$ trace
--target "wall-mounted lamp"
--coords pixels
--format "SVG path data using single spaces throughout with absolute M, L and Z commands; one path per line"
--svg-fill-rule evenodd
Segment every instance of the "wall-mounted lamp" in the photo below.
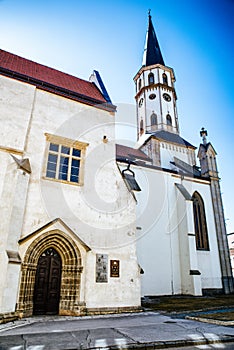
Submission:
M 106 135 L 104 135 L 103 138 L 103 143 L 107 143 L 108 141 L 108 139 Z

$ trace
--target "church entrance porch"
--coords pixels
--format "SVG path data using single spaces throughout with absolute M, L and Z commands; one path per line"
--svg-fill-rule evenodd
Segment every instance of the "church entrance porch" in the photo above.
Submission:
M 33 313 L 35 315 L 39 315 L 43 314 L 50 315 L 54 315 L 58 314 L 59 310 L 60 291 L 61 279 L 61 259 L 59 255 L 55 249 L 50 248 L 43 252 L 39 259 L 36 274 L 35 280 L 34 295 L 34 300 L 33 304 L 34 308 Z
M 75 240 L 60 230 L 51 230 L 40 235 L 31 243 L 26 251 L 21 269 L 21 278 L 19 298 L 16 311 L 23 316 L 29 316 L 33 314 L 38 315 L 46 314 L 49 315 L 55 314 L 64 315 L 80 315 L 85 313 L 85 303 L 80 300 L 81 282 L 81 274 L 83 270 L 81 254 Z

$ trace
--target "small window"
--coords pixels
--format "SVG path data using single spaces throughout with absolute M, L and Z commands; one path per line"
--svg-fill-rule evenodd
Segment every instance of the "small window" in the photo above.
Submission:
M 148 78 L 148 84 L 150 85 L 154 84 L 154 74 L 153 73 L 149 73 Z
M 162 75 L 163 80 L 163 84 L 168 85 L 168 79 L 166 74 L 164 72 Z
M 198 192 L 195 192 L 192 197 L 193 201 L 194 224 L 195 228 L 196 242 L 196 246 L 197 250 L 209 250 L 209 246 L 208 235 L 206 220 L 205 210 L 204 203 L 202 198 Z
M 142 83 L 141 79 L 139 79 L 138 86 L 138 90 L 140 90 L 142 85 Z
M 151 116 L 151 125 L 153 126 L 157 125 L 157 116 L 154 112 Z
M 167 114 L 166 118 L 166 122 L 168 126 L 172 126 L 172 119 L 170 115 L 171 114 Z
M 142 119 L 141 118 L 140 125 L 140 134 L 141 136 L 144 132 L 144 124 Z
M 47 140 L 49 143 L 47 161 L 46 174 L 46 178 L 52 179 L 63 182 L 67 182 L 75 184 L 81 184 L 83 160 L 84 156 L 85 150 L 88 144 L 64 138 L 58 136 L 46 134 Z

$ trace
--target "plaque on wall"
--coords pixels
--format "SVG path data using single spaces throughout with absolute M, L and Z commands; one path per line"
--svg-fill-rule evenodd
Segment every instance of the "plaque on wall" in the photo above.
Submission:
M 118 260 L 110 260 L 110 277 L 119 277 L 119 265 L 120 261 Z
M 96 254 L 96 282 L 99 283 L 107 283 L 108 281 L 108 255 L 106 254 Z

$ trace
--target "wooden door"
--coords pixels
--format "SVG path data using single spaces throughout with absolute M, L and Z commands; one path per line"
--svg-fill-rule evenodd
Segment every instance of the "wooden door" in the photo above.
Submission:
M 59 255 L 55 249 L 49 248 L 41 255 L 39 259 L 36 273 L 34 293 L 34 315 L 39 315 L 43 314 L 52 315 L 58 314 L 59 310 L 60 289 L 61 281 L 61 259 Z

